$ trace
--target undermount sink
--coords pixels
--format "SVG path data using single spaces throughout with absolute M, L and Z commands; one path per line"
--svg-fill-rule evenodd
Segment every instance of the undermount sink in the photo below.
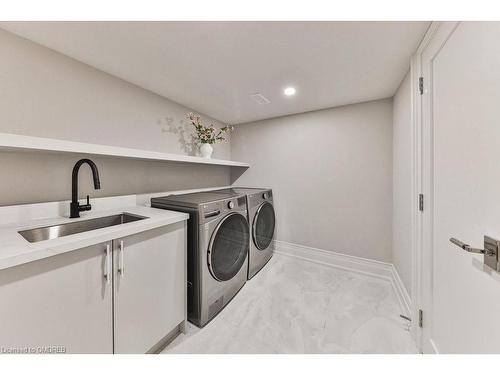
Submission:
M 70 235 L 123 224 L 145 219 L 148 217 L 145 217 L 128 213 L 123 213 L 114 215 L 92 219 L 73 222 L 57 225 L 36 228 L 20 231 L 18 233 L 31 243 L 62 237 Z

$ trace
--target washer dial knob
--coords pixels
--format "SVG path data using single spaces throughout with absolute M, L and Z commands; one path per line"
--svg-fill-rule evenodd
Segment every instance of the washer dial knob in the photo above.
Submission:
M 267 193 L 263 193 L 263 199 L 268 199 L 269 198 L 269 194 L 266 192 Z
M 233 209 L 234 207 L 234 203 L 233 201 L 229 201 L 227 205 L 229 209 Z

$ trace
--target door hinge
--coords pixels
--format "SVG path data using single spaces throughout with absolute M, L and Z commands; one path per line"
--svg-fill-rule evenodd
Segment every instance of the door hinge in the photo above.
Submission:
M 423 326 L 423 311 L 420 309 L 419 308 L 418 315 L 418 324 L 421 329 Z
M 423 95 L 424 87 L 424 81 L 423 77 L 419 77 L 419 91 L 420 95 Z
M 423 194 L 419 194 L 419 200 L 418 204 L 419 210 L 420 211 L 422 212 L 424 209 L 424 196 Z

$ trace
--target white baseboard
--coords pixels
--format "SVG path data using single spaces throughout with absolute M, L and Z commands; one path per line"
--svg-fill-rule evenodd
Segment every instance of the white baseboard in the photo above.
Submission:
M 392 270 L 392 277 L 391 281 L 394 289 L 399 301 L 400 305 L 401 305 L 405 315 L 413 320 L 415 318 L 412 316 L 413 308 L 411 298 L 394 265 L 395 264 L 391 264 Z
M 397 297 L 401 310 L 401 314 L 410 317 L 412 309 L 410 296 L 406 289 L 393 264 L 334 252 L 291 243 L 277 240 L 273 240 L 273 248 L 275 253 L 292 257 L 345 270 L 377 278 L 386 280 L 390 282 Z

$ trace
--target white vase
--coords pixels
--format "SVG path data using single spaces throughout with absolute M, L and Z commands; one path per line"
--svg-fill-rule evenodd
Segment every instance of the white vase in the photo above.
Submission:
M 200 152 L 202 156 L 202 157 L 210 159 L 213 152 L 213 147 L 208 143 L 203 143 L 200 148 Z

